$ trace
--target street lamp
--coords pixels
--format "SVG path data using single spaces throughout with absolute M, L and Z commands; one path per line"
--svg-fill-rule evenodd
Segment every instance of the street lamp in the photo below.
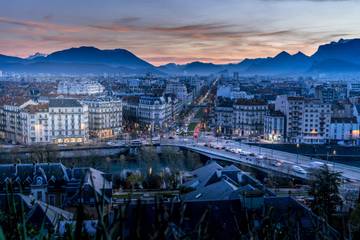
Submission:
M 298 143 L 296 144 L 297 152 L 297 164 L 299 164 L 299 150 L 300 144 Z

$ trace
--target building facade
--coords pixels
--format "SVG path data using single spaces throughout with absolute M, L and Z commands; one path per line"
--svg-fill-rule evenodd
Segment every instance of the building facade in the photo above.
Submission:
M 216 103 L 215 110 L 215 116 L 214 121 L 215 119 L 214 125 L 216 126 L 216 130 L 218 134 L 232 135 L 234 127 L 234 116 L 233 101 L 228 98 L 218 98 Z
M 50 136 L 52 142 L 57 143 L 79 143 L 87 141 L 88 137 L 88 106 L 80 104 L 80 102 L 74 99 L 50 99 L 49 104 L 49 123 L 51 130 Z
M 93 81 L 60 81 L 58 85 L 57 93 L 59 94 L 72 95 L 86 95 L 101 94 L 104 90 L 105 88 L 100 83 Z
M 321 102 L 319 99 L 307 99 L 303 97 L 281 95 L 276 98 L 275 105 L 275 110 L 281 111 L 285 115 L 286 121 L 285 138 L 287 142 L 294 143 L 301 143 L 318 144 L 325 143 L 329 139 L 331 114 L 331 104 Z
M 121 99 L 117 99 L 108 97 L 99 97 L 97 98 L 87 99 L 81 102 L 88 106 L 88 116 L 89 136 L 102 139 L 106 138 L 110 138 L 118 136 L 122 131 L 122 117 L 123 119 L 122 110 L 122 103 Z
M 264 125 L 264 117 L 267 110 L 267 104 L 264 100 L 256 99 L 239 99 L 235 101 L 233 108 L 234 108 L 234 133 L 241 137 L 257 137 L 263 135 Z
M 334 118 L 335 117 L 331 118 L 330 131 L 330 140 L 333 142 L 342 142 L 353 145 L 359 144 L 360 139 L 359 133 L 360 135 L 359 128 L 359 123 L 358 123 L 356 118 L 354 117 L 348 117 L 338 118 L 340 117 Z
M 161 128 L 166 125 L 165 124 L 167 119 L 166 118 L 166 103 L 164 98 L 163 97 L 153 96 L 142 96 L 139 98 L 138 113 L 138 117 L 140 124 L 145 125 L 151 126 L 153 128 Z
M 284 141 L 285 133 L 285 117 L 283 113 L 279 111 L 269 111 L 265 114 L 264 119 L 264 139 L 271 142 L 281 143 Z

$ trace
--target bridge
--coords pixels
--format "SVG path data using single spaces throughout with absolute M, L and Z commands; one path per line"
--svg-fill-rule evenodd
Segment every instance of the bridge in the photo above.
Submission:
M 196 143 L 193 139 L 187 138 L 179 138 L 181 139 L 165 140 L 161 140 L 161 145 L 177 146 L 185 149 L 205 155 L 211 158 L 240 164 L 268 172 L 274 172 L 306 180 L 310 179 L 310 173 L 312 169 L 309 164 L 315 161 L 324 162 L 324 160 L 286 152 L 245 144 L 230 140 L 216 139 L 218 140 L 212 139 L 216 144 L 229 148 L 241 149 L 243 153 L 236 153 L 228 151 L 225 149 L 207 147 L 212 140 L 206 138 L 200 139 Z M 333 171 L 340 172 L 344 180 L 351 183 L 356 183 L 356 185 L 360 185 L 360 168 L 344 164 L 331 162 L 330 169 Z M 308 173 L 302 173 L 293 168 L 294 164 L 304 169 Z

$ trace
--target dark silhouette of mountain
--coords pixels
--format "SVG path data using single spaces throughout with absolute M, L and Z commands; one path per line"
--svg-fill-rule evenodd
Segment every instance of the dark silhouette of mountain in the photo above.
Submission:
M 263 74 L 296 74 L 304 72 L 309 69 L 311 65 L 311 61 L 309 57 L 300 52 L 296 54 L 292 55 L 284 51 L 274 57 L 270 58 L 263 59 L 260 61 L 255 62 L 249 66 L 246 72 L 250 73 Z
M 24 61 L 24 59 L 16 57 L 10 56 L 8 56 L 0 54 L 0 64 L 5 63 L 19 63 Z
M 351 63 L 359 63 L 360 65 L 360 39 L 351 39 L 347 40 L 341 39 L 337 42 L 333 42 L 319 46 L 318 50 L 310 57 L 315 61 L 319 62 L 325 60 L 332 59 L 336 59 L 344 61 Z
M 167 65 L 161 67 L 162 71 L 169 73 L 182 73 L 187 72 L 192 74 L 195 73 L 217 73 L 224 70 L 228 70 L 230 72 L 238 72 L 245 75 L 252 75 L 256 74 L 263 75 L 285 75 L 316 74 L 323 73 L 327 74 L 348 73 L 356 73 L 360 72 L 360 39 L 351 39 L 347 40 L 341 39 L 337 42 L 333 42 L 319 46 L 318 50 L 311 56 L 307 56 L 301 52 L 292 55 L 286 52 L 282 52 L 275 56 L 266 58 L 246 59 L 236 64 L 230 64 L 220 65 L 200 63 L 196 62 L 183 65 L 177 65 L 173 64 L 169 66 Z M 193 65 L 197 67 L 189 67 Z
M 325 73 L 330 74 L 347 73 L 351 73 L 355 74 L 356 73 L 360 73 L 360 64 L 352 63 L 350 62 L 337 59 L 325 59 L 327 60 L 319 61 L 315 61 L 309 71 L 311 73 Z
M 130 69 L 122 67 L 113 67 L 106 65 L 102 64 L 80 63 L 71 63 L 43 62 L 34 62 L 30 63 L 7 63 L 0 66 L 0 69 L 5 69 L 6 71 L 13 72 L 25 73 L 34 74 L 40 73 L 55 74 L 94 74 L 113 73 L 134 74 L 138 72 L 137 70 Z
M 0 69 L 4 71 L 26 73 L 46 73 L 57 74 L 61 73 L 76 74 L 83 74 L 88 73 L 92 74 L 113 73 L 135 74 L 138 73 L 153 73 L 162 74 L 157 68 L 126 50 L 122 49 L 106 50 L 102 50 L 92 47 L 81 47 L 77 48 L 72 48 L 52 53 L 46 56 L 37 54 L 26 59 L 0 55 Z
M 137 68 L 144 68 L 153 67 L 151 64 L 139 58 L 132 53 L 124 49 L 105 50 L 101 50 L 94 47 L 81 47 L 77 48 L 72 48 L 60 51 L 55 52 L 45 57 L 45 62 L 62 62 L 79 63 L 104 64 L 117 67 L 119 66 L 136 69 Z
M 40 58 L 43 59 L 48 55 L 44 54 L 38 52 L 34 54 L 29 56 L 30 57 L 25 58 L 29 60 L 33 60 L 35 59 L 39 60 Z
M 96 74 L 103 73 L 111 73 L 140 74 L 145 73 L 189 75 L 197 74 L 202 75 L 217 74 L 227 72 L 238 72 L 245 75 L 296 75 L 307 74 L 309 75 L 323 73 L 327 74 L 350 73 L 360 73 L 360 39 L 341 39 L 337 42 L 333 42 L 319 46 L 318 50 L 310 57 L 300 52 L 292 55 L 286 52 L 282 52 L 273 57 L 249 59 L 245 59 L 239 63 L 223 64 L 217 64 L 200 62 L 196 62 L 180 65 L 172 63 L 156 67 L 138 57 L 132 53 L 124 49 L 102 50 L 92 47 L 83 47 L 66 49 L 44 56 L 37 54 L 35 56 L 25 59 L 10 56 L 0 55 L 0 70 L 12 72 L 29 73 L 70 73 L 75 74 L 92 73 Z
M 196 75 L 194 74 L 201 75 L 207 75 L 219 73 L 221 71 L 225 69 L 222 65 L 218 65 L 211 63 L 206 63 L 197 61 L 195 62 L 194 62 L 182 65 L 179 65 L 172 63 L 160 66 L 161 67 L 157 68 L 163 72 L 170 74 L 185 75 Z
M 291 55 L 286 52 L 282 52 L 274 57 L 265 58 L 249 59 L 245 59 L 241 62 L 236 64 L 232 64 L 218 65 L 210 63 L 194 62 L 187 64 L 183 65 L 169 64 L 161 66 L 160 67 L 161 70 L 170 74 L 175 74 L 173 73 L 182 74 L 197 74 L 202 75 L 215 74 L 225 70 L 232 72 L 237 72 L 249 74 L 277 74 L 298 73 L 306 71 L 310 66 L 310 62 L 311 62 L 309 57 L 300 52 L 296 54 Z

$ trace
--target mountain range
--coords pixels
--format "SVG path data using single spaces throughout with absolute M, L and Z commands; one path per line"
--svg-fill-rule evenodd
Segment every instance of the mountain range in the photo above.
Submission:
M 133 74 L 152 73 L 161 74 L 192 75 L 196 74 L 201 75 L 215 74 L 226 71 L 230 72 L 238 72 L 245 75 L 302 75 L 325 74 L 360 74 L 360 39 L 340 39 L 339 41 L 321 45 L 313 55 L 308 56 L 300 52 L 292 55 L 284 51 L 273 57 L 249 59 L 245 59 L 238 63 L 224 64 L 219 64 L 196 62 L 180 65 L 171 63 L 157 67 L 133 54 L 129 51 L 124 49 L 102 50 L 92 47 L 85 46 L 77 48 L 72 48 L 59 51 L 46 55 L 37 53 L 27 58 L 22 58 L 3 55 L 0 54 L 0 70 L 7 72 L 22 73 L 77 74 L 91 74 L 112 73 Z

